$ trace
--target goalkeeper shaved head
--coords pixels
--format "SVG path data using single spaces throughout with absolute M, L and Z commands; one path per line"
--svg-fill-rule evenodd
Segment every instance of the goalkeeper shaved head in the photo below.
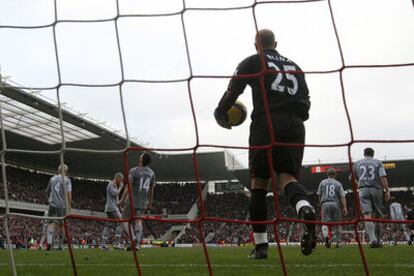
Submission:
M 274 34 L 271 30 L 267 29 L 261 29 L 263 30 L 259 30 L 256 35 L 255 44 L 256 49 L 259 53 L 260 46 L 260 44 L 263 49 L 264 50 L 271 50 L 276 48 L 277 44 Z

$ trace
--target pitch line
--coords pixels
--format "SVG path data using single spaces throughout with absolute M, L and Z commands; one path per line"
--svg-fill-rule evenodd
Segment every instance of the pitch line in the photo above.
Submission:
M 304 268 L 336 268 L 359 267 L 363 264 L 287 264 L 286 263 L 287 267 Z M 266 268 L 279 268 L 279 265 L 269 264 L 212 264 L 212 267 L 219 268 L 245 268 L 249 267 Z M 175 268 L 173 267 L 182 268 L 207 267 L 207 264 L 141 264 L 141 267 L 166 267 Z M 96 263 L 86 264 L 88 263 L 80 264 L 79 263 L 75 266 L 80 267 L 135 267 L 135 265 L 130 263 L 124 264 L 118 264 Z M 63 263 L 52 264 L 32 263 L 17 263 L 16 266 L 19 267 L 58 267 L 65 266 L 69 267 L 71 264 Z M 414 268 L 414 264 L 367 264 L 371 267 L 377 267 Z M 0 263 L 0 266 L 8 266 L 8 263 Z

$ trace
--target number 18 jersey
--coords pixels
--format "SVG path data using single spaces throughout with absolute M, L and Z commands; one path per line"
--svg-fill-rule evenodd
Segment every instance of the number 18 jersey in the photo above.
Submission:
M 359 188 L 366 187 L 372 187 L 382 189 L 382 184 L 380 178 L 386 176 L 386 173 L 382 163 L 380 160 L 372 158 L 365 158 L 360 160 L 355 163 L 353 169 L 355 176 Z
M 332 178 L 327 178 L 329 179 L 322 180 L 319 186 L 317 193 L 317 195 L 319 195 L 321 203 L 328 202 L 335 202 L 340 203 L 340 198 L 345 197 L 344 189 L 343 188 L 342 184 L 338 181 Z
M 143 167 L 141 166 L 130 169 L 129 174 L 130 179 L 132 187 L 133 198 L 134 208 L 139 209 L 145 209 L 147 202 L 147 196 L 150 186 L 153 185 L 155 179 L 155 175 L 152 169 L 147 166 Z

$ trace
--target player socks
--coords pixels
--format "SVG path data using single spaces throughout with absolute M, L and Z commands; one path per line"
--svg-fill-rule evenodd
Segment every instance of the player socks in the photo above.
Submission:
M 404 231 L 403 233 L 404 237 L 406 240 L 406 241 L 410 241 L 410 237 L 407 232 L 408 231 Z
M 328 237 L 328 234 L 329 230 L 327 225 L 324 225 L 320 228 L 322 228 L 322 233 L 324 238 Z
M 102 234 L 102 244 L 101 244 L 104 248 L 106 245 L 108 231 L 108 227 L 106 226 L 105 226 Z
M 122 229 L 123 225 L 122 228 L 119 224 L 116 228 L 115 235 L 115 241 L 118 245 L 120 243 L 122 235 Z
M 383 242 L 381 242 L 382 236 L 382 224 L 380 223 L 374 223 L 375 227 L 375 234 L 377 238 L 377 241 L 379 244 Z
M 304 187 L 304 186 L 296 182 L 290 182 L 285 186 L 284 191 L 286 196 L 288 200 L 291 204 L 291 206 L 295 208 L 297 213 L 299 214 L 300 209 L 305 206 L 309 206 L 312 207 L 310 203 L 309 202 L 308 196 Z
M 369 221 L 366 221 L 365 223 L 365 227 L 368 235 L 369 237 L 369 241 L 370 243 L 375 242 L 376 242 L 375 230 L 375 226 L 373 222 Z
M 62 249 L 63 247 L 64 234 L 62 232 L 61 234 L 60 232 L 59 237 L 58 249 Z
M 337 225 L 335 228 L 335 240 L 337 243 L 338 244 L 342 242 L 341 231 L 341 226 Z
M 141 241 L 142 236 L 143 228 L 142 224 L 136 224 L 135 227 L 135 235 L 137 243 L 137 245 L 138 247 Z
M 47 243 L 48 245 L 52 245 L 53 240 L 54 230 L 50 225 L 47 230 Z
M 392 235 L 392 239 L 395 245 L 397 243 L 397 239 L 398 233 L 396 232 L 395 231 Z
M 251 189 L 250 210 L 250 219 L 253 221 L 262 221 L 266 220 L 267 216 L 267 204 L 266 199 L 267 191 L 263 189 Z M 252 225 L 254 235 L 255 243 L 260 244 L 267 243 L 266 225 Z

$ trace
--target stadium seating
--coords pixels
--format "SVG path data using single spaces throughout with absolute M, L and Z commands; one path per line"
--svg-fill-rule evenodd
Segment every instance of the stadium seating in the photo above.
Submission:
M 7 173 L 9 200 L 42 204 L 47 204 L 48 196 L 45 191 L 50 175 L 8 167 Z M 152 213 L 161 215 L 172 214 L 186 214 L 197 201 L 197 195 L 194 183 L 170 183 L 156 186 Z M 206 216 L 243 220 L 248 219 L 248 205 L 249 199 L 247 193 L 225 193 L 223 194 L 208 194 L 205 203 Z M 105 190 L 107 182 L 78 179 L 73 179 L 73 208 L 102 211 L 105 204 Z M 203 223 L 205 239 L 210 243 L 226 244 L 238 244 L 250 242 L 250 226 L 244 224 L 220 222 L 207 222 Z M 10 230 L 12 242 L 18 247 L 27 247 L 28 241 L 32 238 L 38 242 L 42 235 L 43 220 L 38 218 L 32 218 L 13 216 L 10 219 Z M 89 245 L 100 244 L 101 235 L 104 224 L 100 222 L 70 219 L 68 224 L 73 244 L 80 244 L 83 239 Z M 144 228 L 144 238 L 150 237 L 158 240 L 173 224 L 146 221 Z M 285 222 L 278 224 L 279 237 L 281 241 L 297 242 L 300 238 L 297 229 L 297 225 Z M 200 243 L 200 237 L 198 228 L 191 224 L 177 240 L 178 243 Z M 391 194 L 405 206 L 413 202 L 414 197 L 411 191 L 395 191 Z M 295 212 L 287 203 L 283 196 L 278 197 L 281 214 L 286 217 L 295 217 Z M 349 214 L 344 220 L 350 220 L 354 215 L 354 199 L 352 193 L 348 193 L 347 198 Z M 274 196 L 268 196 L 268 219 L 274 218 Z M 320 213 L 317 194 L 311 194 L 312 203 L 317 209 L 317 214 Z M 389 225 L 384 225 L 384 233 L 383 240 L 388 241 L 391 234 Z M 273 225 L 268 226 L 269 241 L 274 242 Z M 351 242 L 354 238 L 353 233 L 348 233 L 343 236 L 344 242 Z M 5 232 L 0 224 L 0 245 L 4 244 Z M 4 198 L 3 188 L 0 188 L 0 199 Z M 351 226 L 344 226 L 343 230 L 353 230 Z M 114 235 L 110 235 L 109 244 L 112 240 Z M 31 214 L 30 210 L 24 212 Z

